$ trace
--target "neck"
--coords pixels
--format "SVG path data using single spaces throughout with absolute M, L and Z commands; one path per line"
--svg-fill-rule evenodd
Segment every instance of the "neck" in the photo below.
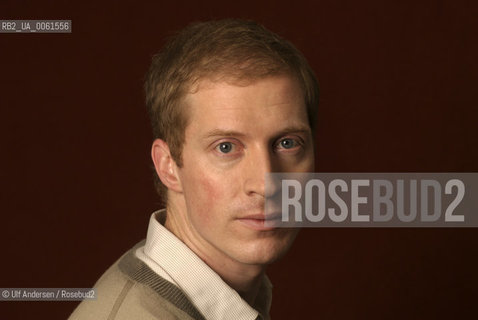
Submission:
M 220 264 L 214 262 L 216 261 L 206 258 L 207 259 L 201 258 L 232 288 L 237 291 L 242 298 L 250 305 L 253 306 L 260 290 L 265 272 L 263 267 L 238 265 L 226 263 Z
M 168 204 L 165 227 L 184 243 L 212 269 L 232 288 L 237 291 L 242 298 L 250 305 L 253 306 L 261 286 L 265 272 L 265 265 L 259 265 L 242 263 L 232 258 L 216 248 L 206 241 L 198 241 L 196 235 L 187 228 L 185 228 L 184 217 L 181 215 L 187 211 L 180 210 L 186 208 L 179 208 L 168 201 Z

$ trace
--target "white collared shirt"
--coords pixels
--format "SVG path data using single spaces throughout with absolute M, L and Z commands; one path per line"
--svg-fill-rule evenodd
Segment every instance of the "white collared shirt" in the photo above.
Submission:
M 268 319 L 272 296 L 272 286 L 266 275 L 263 280 L 254 306 L 257 310 L 253 308 L 232 288 L 185 244 L 173 234 L 163 226 L 166 216 L 166 210 L 161 210 L 153 213 L 150 219 L 145 246 L 136 249 L 136 256 L 145 263 L 155 272 L 166 280 L 178 286 L 206 319 L 211 320 L 222 320 L 226 319 L 243 320 L 256 320 L 260 310 L 262 318 Z

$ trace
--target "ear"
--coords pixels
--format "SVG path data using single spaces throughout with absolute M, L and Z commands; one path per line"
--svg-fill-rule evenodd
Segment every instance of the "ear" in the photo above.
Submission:
M 155 168 L 157 174 L 160 179 L 165 186 L 169 189 L 178 192 L 182 192 L 182 188 L 180 180 L 178 176 L 178 168 L 174 160 L 171 155 L 169 147 L 166 142 L 160 139 L 156 139 L 153 143 L 151 153 L 152 158 Z

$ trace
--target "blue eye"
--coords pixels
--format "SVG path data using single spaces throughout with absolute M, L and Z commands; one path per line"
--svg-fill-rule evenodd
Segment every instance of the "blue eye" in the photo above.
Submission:
M 217 147 L 220 152 L 226 154 L 232 151 L 233 146 L 232 143 L 228 142 L 222 142 L 224 143 L 220 143 Z
M 290 149 L 296 147 L 297 143 L 292 139 L 284 139 L 280 141 L 280 146 L 285 149 Z

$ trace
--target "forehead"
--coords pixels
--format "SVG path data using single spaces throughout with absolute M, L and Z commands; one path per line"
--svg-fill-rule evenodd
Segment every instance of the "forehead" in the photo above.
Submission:
M 259 129 L 267 129 L 271 130 L 276 128 L 296 126 L 301 127 L 309 127 L 303 91 L 295 78 L 288 76 L 274 76 L 244 83 L 234 83 L 223 81 L 213 81 L 206 79 L 199 81 L 194 91 L 187 94 L 184 99 L 188 123 L 186 132 L 191 130 L 196 132 L 214 129 L 235 130 L 245 134 L 252 134 Z

